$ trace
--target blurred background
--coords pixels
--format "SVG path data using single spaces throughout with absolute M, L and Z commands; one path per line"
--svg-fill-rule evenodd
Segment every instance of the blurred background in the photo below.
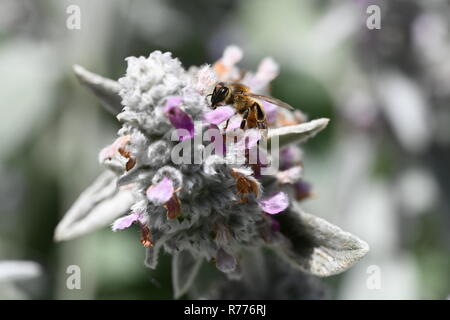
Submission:
M 450 293 L 450 75 L 450 5 L 449 1 L 351 0 L 322 1 L 296 0 L 199 1 L 151 0 L 115 1 L 1 0 L 0 5 L 0 104 L 2 121 L 0 129 L 0 263 L 0 298 L 83 299 L 172 299 L 170 259 L 165 254 L 155 272 L 144 267 L 144 249 L 136 243 L 135 230 L 113 233 L 108 228 L 66 243 L 53 243 L 53 234 L 56 224 L 80 193 L 102 170 L 96 159 L 99 150 L 114 140 L 119 124 L 75 78 L 71 65 L 78 64 L 114 80 L 125 74 L 127 56 L 147 55 L 154 50 L 170 51 L 186 66 L 213 63 L 229 43 L 240 46 L 245 54 L 241 67 L 254 70 L 262 58 L 271 55 L 280 65 L 281 75 L 274 81 L 272 94 L 305 112 L 311 118 L 327 117 L 331 119 L 329 127 L 304 146 L 306 179 L 314 185 L 314 197 L 303 204 L 306 210 L 324 218 L 367 241 L 371 247 L 369 255 L 347 272 L 324 280 L 334 299 L 446 299 Z M 67 290 L 68 265 L 81 266 L 81 290 Z M 378 5 L 381 11 L 381 29 L 370 30 L 365 23 L 371 14 L 366 11 L 370 5 Z M 81 28 L 71 30 L 66 26 L 69 5 L 78 5 L 81 15 Z M 374 272 L 380 275 L 380 287 L 373 288 L 367 283 Z M 19 265 L 7 261 L 29 261 Z

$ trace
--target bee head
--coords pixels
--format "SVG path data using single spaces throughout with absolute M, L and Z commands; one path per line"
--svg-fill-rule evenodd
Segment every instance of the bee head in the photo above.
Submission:
M 214 110 L 219 104 L 224 103 L 227 99 L 230 93 L 230 89 L 222 82 L 219 82 L 215 87 L 213 92 L 211 95 L 211 106 Z

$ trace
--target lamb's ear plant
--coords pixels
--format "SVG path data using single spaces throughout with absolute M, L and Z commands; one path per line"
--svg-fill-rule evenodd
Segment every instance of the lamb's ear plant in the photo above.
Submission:
M 42 274 L 42 269 L 40 265 L 32 261 L 0 260 L 0 300 L 9 300 L 13 299 L 17 300 L 28 299 L 30 298 L 28 290 L 26 290 L 26 282 L 39 278 Z
M 153 52 L 147 57 L 129 57 L 125 76 L 116 81 L 102 77 L 77 66 L 73 68 L 80 81 L 96 94 L 105 106 L 123 124 L 115 141 L 100 152 L 99 162 L 107 168 L 87 190 L 82 193 L 56 228 L 55 240 L 68 240 L 99 228 L 111 225 L 114 232 L 133 226 L 141 230 L 141 244 L 147 249 L 145 264 L 151 268 L 156 268 L 161 249 L 173 255 L 172 273 L 175 297 L 179 297 L 187 292 L 203 262 L 212 264 L 231 278 L 239 277 L 241 269 L 240 261 L 245 252 L 267 247 L 299 270 L 318 276 L 328 276 L 344 271 L 368 253 L 368 246 L 365 242 L 318 217 L 303 212 L 297 202 L 310 195 L 310 185 L 303 180 L 299 144 L 312 137 L 327 126 L 328 119 L 307 120 L 299 110 L 293 112 L 263 103 L 269 125 L 267 137 L 270 146 L 277 145 L 281 147 L 279 154 L 265 154 L 266 159 L 279 159 L 279 168 L 270 175 L 261 175 L 262 163 L 236 162 L 235 154 L 253 149 L 263 152 L 259 146 L 264 142 L 263 135 L 245 132 L 240 147 L 230 149 L 227 145 L 218 152 L 210 154 L 204 151 L 216 140 L 204 141 L 204 134 L 212 128 L 225 135 L 240 123 L 240 118 L 229 105 L 211 110 L 207 98 L 218 81 L 242 81 L 255 93 L 268 94 L 269 83 L 278 75 L 278 66 L 271 58 L 264 59 L 255 73 L 248 73 L 242 78 L 236 64 L 242 57 L 241 49 L 233 46 L 226 49 L 222 58 L 211 66 L 192 67 L 187 70 L 169 53 Z M 182 157 L 191 161 L 174 161 L 174 154 L 179 156 L 180 146 L 185 147 Z M 224 122 L 230 123 L 225 133 Z M 193 153 L 186 158 L 186 150 Z

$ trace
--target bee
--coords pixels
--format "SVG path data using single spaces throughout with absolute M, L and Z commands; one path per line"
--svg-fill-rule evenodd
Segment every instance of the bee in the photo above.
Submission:
M 213 91 L 209 96 L 211 96 L 211 108 L 214 109 L 222 105 L 231 105 L 235 108 L 236 112 L 242 116 L 242 120 L 240 126 L 241 130 L 255 128 L 265 130 L 267 130 L 267 121 L 265 113 L 260 101 L 265 101 L 289 110 L 294 110 L 294 108 L 288 104 L 275 98 L 268 96 L 251 93 L 249 87 L 240 83 L 230 83 L 218 82 Z M 227 128 L 229 119 L 225 125 L 225 129 Z

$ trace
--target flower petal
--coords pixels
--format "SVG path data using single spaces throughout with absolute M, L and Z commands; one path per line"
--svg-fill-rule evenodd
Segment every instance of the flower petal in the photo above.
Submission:
M 282 148 L 280 152 L 280 170 L 285 170 L 290 168 L 295 165 L 295 164 L 300 162 L 301 156 L 301 150 L 296 147 L 292 146 L 288 146 L 283 148 Z
M 211 124 L 210 124 L 208 128 L 204 133 L 204 137 L 205 141 L 210 141 L 214 149 L 214 153 L 217 155 L 221 155 L 222 156 L 225 154 L 226 146 L 224 137 L 221 131 L 217 125 Z
M 214 63 L 213 68 L 219 79 L 224 81 L 235 80 L 239 77 L 239 72 L 235 65 L 237 63 L 241 60 L 243 56 L 243 52 L 239 47 L 235 46 L 228 46 L 224 51 L 223 56 L 219 60 Z
M 112 226 L 112 230 L 114 231 L 121 230 L 125 229 L 129 227 L 135 222 L 140 220 L 142 214 L 140 213 L 133 213 L 115 220 Z
M 219 107 L 212 111 L 208 112 L 204 114 L 204 118 L 208 123 L 212 124 L 217 125 L 231 118 L 235 113 L 235 109 L 231 107 L 227 106 L 222 106 L 224 107 Z
M 277 172 L 276 177 L 279 183 L 284 184 L 293 184 L 297 182 L 302 176 L 303 172 L 303 168 L 300 166 L 295 166 L 286 170 Z
M 287 194 L 283 192 L 279 192 L 267 198 L 260 201 L 259 200 L 259 204 L 263 211 L 269 214 L 277 214 L 285 210 L 289 205 L 289 200 Z
M 272 218 L 271 221 L 271 230 L 274 232 L 279 232 L 281 228 L 280 223 L 275 218 L 271 217 Z
M 190 115 L 183 111 L 180 107 L 182 100 L 180 97 L 171 97 L 167 99 L 166 104 L 164 108 L 164 112 L 167 116 L 172 125 L 177 129 L 179 129 L 179 136 L 180 142 L 191 138 L 194 136 L 194 123 Z
M 99 154 L 99 162 L 102 163 L 106 160 L 109 159 L 113 158 L 115 154 L 119 152 L 119 150 L 123 149 L 128 144 L 130 140 L 130 135 L 125 135 L 127 136 L 122 136 L 118 138 L 110 145 L 102 149 Z
M 231 119 L 229 123 L 227 128 L 227 132 L 233 130 L 240 128 L 240 126 L 242 121 L 242 117 L 241 116 Z
M 199 93 L 203 95 L 204 95 L 213 88 L 214 85 L 217 81 L 217 77 L 213 69 L 208 65 L 204 65 L 206 66 L 201 67 L 197 74 L 197 80 L 195 86 Z
M 262 139 L 262 134 L 260 130 L 246 130 L 245 133 L 244 137 L 245 149 L 251 149 L 255 146 L 257 145 L 258 141 Z
M 297 182 L 294 185 L 295 195 L 297 200 L 302 200 L 311 196 L 311 192 L 312 188 L 310 184 L 302 180 Z
M 221 271 L 225 273 L 233 272 L 236 268 L 237 263 L 236 258 L 225 251 L 225 250 L 221 248 L 217 251 L 216 262 L 216 267 Z
M 148 199 L 152 202 L 158 205 L 164 204 L 169 201 L 172 196 L 174 192 L 174 189 L 172 181 L 168 178 L 164 177 L 158 184 L 150 186 L 147 190 L 146 193 Z
M 271 103 L 264 101 L 263 102 L 263 106 L 266 116 L 266 118 L 269 124 L 275 123 L 277 119 L 277 115 L 278 107 L 275 105 Z
M 225 66 L 230 67 L 234 66 L 237 63 L 242 59 L 243 55 L 242 49 L 237 46 L 233 45 L 232 45 L 225 48 L 223 55 L 221 59 L 222 62 Z
M 255 78 L 256 78 L 261 82 L 267 84 L 269 83 L 277 77 L 279 73 L 279 65 L 270 57 L 265 57 L 261 62 L 258 67 L 257 74 L 256 72 Z
M 279 67 L 277 63 L 270 57 L 265 57 L 261 62 L 256 73 L 247 73 L 242 82 L 244 84 L 250 87 L 251 91 L 257 93 L 264 93 L 267 89 L 268 86 L 272 80 L 278 76 L 279 72 Z

